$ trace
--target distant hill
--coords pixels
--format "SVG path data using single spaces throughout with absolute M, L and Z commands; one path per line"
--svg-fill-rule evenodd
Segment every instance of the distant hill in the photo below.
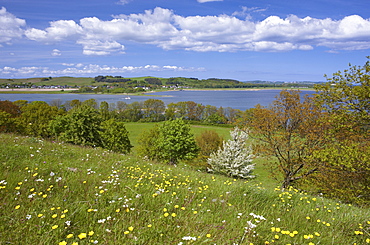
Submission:
M 180 77 L 162 78 L 148 76 L 146 77 L 131 77 L 131 78 L 119 76 L 97 76 L 95 77 L 46 77 L 35 78 L 13 79 L 0 79 L 0 88 L 30 88 L 59 86 L 76 88 L 80 88 L 82 92 L 104 92 L 113 93 L 142 92 L 147 90 L 170 89 L 187 89 L 191 88 L 200 89 L 218 89 L 241 88 L 258 88 L 281 87 L 310 88 L 314 86 L 315 82 L 303 82 L 263 81 L 259 80 L 251 81 L 240 81 L 232 79 L 210 78 L 204 79 Z

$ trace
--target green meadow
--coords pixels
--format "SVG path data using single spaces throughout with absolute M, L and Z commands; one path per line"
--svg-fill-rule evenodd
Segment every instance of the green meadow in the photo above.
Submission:
M 118 154 L 101 149 L 77 146 L 30 137 L 23 137 L 10 134 L 0 134 L 0 244 L 55 244 L 59 245 L 96 244 L 230 244 L 365 244 L 370 243 L 370 210 L 317 196 L 313 196 L 292 188 L 283 192 L 265 169 L 263 159 L 256 159 L 255 180 L 234 179 L 194 169 L 189 162 L 182 162 L 176 166 L 162 164 L 138 158 L 134 153 L 127 155 Z M 140 134 L 145 130 L 154 126 L 154 123 L 126 123 L 132 145 L 136 146 Z M 229 128 L 199 125 L 192 125 L 192 131 L 197 136 L 204 130 L 214 130 L 225 138 L 229 138 Z

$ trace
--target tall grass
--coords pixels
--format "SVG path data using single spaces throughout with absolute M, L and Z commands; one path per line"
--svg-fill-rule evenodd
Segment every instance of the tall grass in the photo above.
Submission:
M 370 243 L 369 231 L 370 227 L 369 209 L 356 207 L 318 197 L 311 196 L 292 189 L 285 192 L 264 186 L 265 176 L 250 182 L 190 170 L 183 163 L 176 167 L 151 162 L 102 150 L 69 145 L 26 137 L 18 137 L 0 133 L 0 244 L 252 244 L 363 244 Z

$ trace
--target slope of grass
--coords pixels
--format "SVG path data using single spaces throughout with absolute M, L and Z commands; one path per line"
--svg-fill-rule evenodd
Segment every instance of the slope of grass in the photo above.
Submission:
M 285 192 L 264 187 L 264 177 L 253 181 L 238 180 L 189 170 L 185 165 L 171 166 L 144 161 L 133 156 L 126 156 L 97 149 L 74 146 L 27 137 L 18 137 L 0 133 L 0 244 L 195 244 L 365 244 L 370 242 L 369 230 L 370 226 L 369 209 L 354 207 L 322 198 L 310 196 L 293 189 Z

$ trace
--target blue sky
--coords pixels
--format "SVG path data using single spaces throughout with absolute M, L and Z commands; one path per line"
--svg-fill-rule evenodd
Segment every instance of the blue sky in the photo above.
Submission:
M 362 65 L 367 61 L 366 56 L 370 55 L 370 4 L 368 0 L 345 1 L 341 0 L 311 1 L 283 0 L 278 1 L 266 0 L 252 1 L 234 0 L 88 0 L 0 0 L 0 78 L 8 78 L 74 76 L 91 77 L 99 75 L 109 75 L 129 77 L 148 76 L 167 77 L 228 78 L 243 81 L 257 80 L 280 81 L 325 81 L 324 74 L 331 76 L 334 72 L 348 68 L 348 64 Z

